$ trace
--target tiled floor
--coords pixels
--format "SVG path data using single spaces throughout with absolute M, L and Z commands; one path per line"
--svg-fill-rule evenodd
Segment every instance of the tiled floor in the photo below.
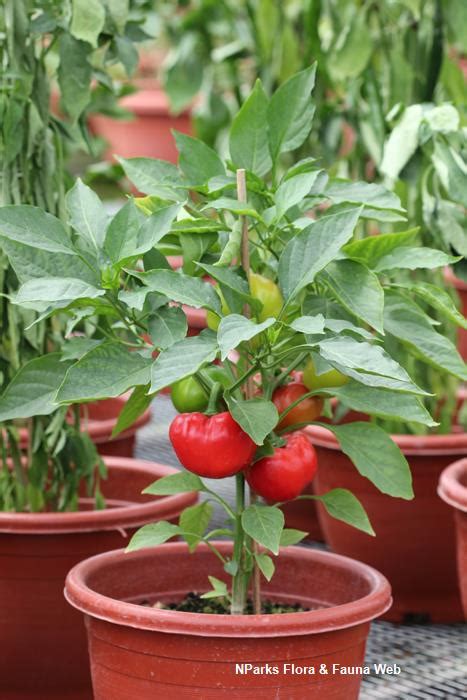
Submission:
M 364 677 L 360 700 L 378 700 L 382 698 L 397 700 L 433 700 L 437 699 L 456 700 L 467 699 L 467 628 L 463 625 L 397 625 L 377 621 L 373 626 L 368 643 L 366 661 L 371 667 L 373 663 L 398 664 L 401 668 L 401 675 L 372 675 Z M 154 401 L 152 422 L 141 431 L 138 437 L 137 452 L 138 457 L 149 459 L 176 466 L 178 463 L 167 437 L 168 425 L 175 412 L 168 397 L 160 396 Z M 232 479 L 215 481 L 215 486 L 227 500 L 232 501 Z

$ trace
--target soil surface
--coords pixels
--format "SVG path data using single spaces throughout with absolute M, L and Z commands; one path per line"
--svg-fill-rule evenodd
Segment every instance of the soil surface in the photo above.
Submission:
M 230 614 L 230 609 L 228 600 L 224 598 L 208 599 L 203 599 L 199 593 L 189 592 L 184 599 L 178 602 L 170 603 L 157 602 L 153 603 L 145 600 L 140 603 L 142 605 L 159 609 L 172 610 L 186 612 L 210 614 Z M 304 608 L 299 603 L 293 604 L 282 604 L 265 599 L 262 602 L 262 614 L 277 614 L 299 612 L 304 612 L 310 610 L 310 608 Z M 248 598 L 245 614 L 253 614 L 253 601 Z

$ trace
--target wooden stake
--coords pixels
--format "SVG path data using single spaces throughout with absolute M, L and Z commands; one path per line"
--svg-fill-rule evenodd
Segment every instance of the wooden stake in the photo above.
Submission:
M 248 222 L 246 216 L 241 216 L 241 223 L 242 236 L 241 241 L 241 264 L 248 278 L 250 268 Z M 253 566 L 253 606 L 255 614 L 261 614 L 261 588 L 260 571 L 255 559 Z M 237 198 L 239 202 L 247 204 L 246 174 L 244 169 L 239 169 L 236 174 L 237 186 Z M 254 381 L 251 375 L 247 380 L 245 395 L 246 400 L 254 397 Z M 248 319 L 251 315 L 251 310 L 248 304 L 244 305 L 243 312 Z M 256 500 L 256 495 L 250 489 L 250 500 L 253 504 Z M 253 540 L 253 553 L 258 554 L 258 544 Z M 244 369 L 249 370 L 248 365 Z

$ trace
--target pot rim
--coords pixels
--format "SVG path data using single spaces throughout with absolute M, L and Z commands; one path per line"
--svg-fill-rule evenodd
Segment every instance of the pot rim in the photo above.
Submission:
M 24 513 L 0 512 L 0 533 L 46 535 L 81 533 L 108 530 L 120 530 L 137 527 L 156 520 L 175 518 L 183 508 L 193 504 L 197 501 L 197 494 L 192 492 L 168 496 L 156 497 L 144 503 L 134 503 L 122 500 L 122 505 L 101 510 L 55 513 Z M 109 469 L 115 472 L 124 472 L 129 470 L 147 475 L 147 486 L 158 478 L 180 472 L 175 468 L 149 461 L 125 457 L 103 456 L 104 462 Z
M 467 433 L 464 432 L 439 435 L 416 435 L 392 434 L 391 437 L 405 455 L 418 455 L 423 456 L 448 455 L 450 454 L 459 456 L 463 454 L 467 454 Z M 304 428 L 305 432 L 314 444 L 323 447 L 333 450 L 341 450 L 340 444 L 335 436 L 329 429 L 316 425 L 311 425 Z
M 370 593 L 354 601 L 340 605 L 312 611 L 277 614 L 253 615 L 225 615 L 196 613 L 150 608 L 112 598 L 94 591 L 87 584 L 88 577 L 124 556 L 134 558 L 136 567 L 141 558 L 165 556 L 185 550 L 187 556 L 197 556 L 189 553 L 187 545 L 181 541 L 162 544 L 157 549 L 149 548 L 126 554 L 122 548 L 91 557 L 77 564 L 68 574 L 65 585 L 65 597 L 70 604 L 85 614 L 111 623 L 144 630 L 207 637 L 280 637 L 331 632 L 369 622 L 389 609 L 392 604 L 391 589 L 386 578 L 370 566 L 343 556 L 314 549 L 296 546 L 281 548 L 281 557 L 298 557 L 308 560 L 311 566 L 331 561 L 335 568 L 359 575 L 370 584 Z M 217 541 L 216 545 L 222 553 L 232 552 L 232 543 Z M 200 545 L 199 550 L 207 551 L 207 545 Z
M 467 513 L 467 487 L 462 482 L 462 476 L 465 484 L 467 484 L 467 458 L 463 458 L 449 465 L 442 473 L 439 480 L 438 489 L 438 494 L 444 501 L 458 510 L 462 511 Z

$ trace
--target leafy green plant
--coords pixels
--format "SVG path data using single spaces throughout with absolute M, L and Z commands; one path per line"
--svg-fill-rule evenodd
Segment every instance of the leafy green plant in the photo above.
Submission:
M 5 0 L 0 15 L 0 61 L 2 68 L 0 102 L 0 205 L 28 204 L 37 206 L 66 222 L 65 196 L 67 177 L 64 168 L 64 152 L 69 144 L 85 146 L 87 142 L 86 115 L 92 101 L 92 85 L 97 81 L 110 96 L 115 88 L 109 73 L 111 65 L 121 61 L 130 75 L 137 61 L 134 39 L 143 38 L 137 14 L 130 17 L 127 3 L 109 3 L 99 0 Z M 38 396 L 27 395 L 29 447 L 24 450 L 16 424 L 2 422 L 0 426 L 0 509 L 37 510 L 50 506 L 59 510 L 77 507 L 77 483 L 83 478 L 89 479 L 92 491 L 92 468 L 99 461 L 95 450 L 86 435 L 80 433 L 79 411 L 69 424 L 65 419 L 66 410 L 48 411 L 49 417 L 35 415 L 33 407 Z M 62 376 L 66 366 L 53 354 L 46 360 L 40 359 L 43 354 L 59 347 L 65 329 L 56 321 L 38 322 L 35 311 L 13 306 L 8 300 L 19 284 L 57 267 L 69 270 L 71 259 L 64 244 L 59 244 L 62 228 L 56 229 L 58 252 L 52 263 L 28 245 L 27 238 L 19 227 L 15 240 L 3 240 L 0 249 L 1 312 L 0 317 L 0 386 L 4 389 L 11 377 L 29 363 L 42 367 L 45 376 Z M 55 93 L 60 97 L 61 117 L 51 110 L 52 88 L 56 83 Z M 43 492 L 49 466 L 51 470 L 53 487 Z M 21 260 L 20 266 L 8 266 L 9 254 Z M 46 378 L 43 392 L 46 399 L 49 382 Z M 9 471 L 8 462 L 14 463 L 15 476 Z M 44 222 L 52 221 L 43 213 Z
M 258 468 L 269 472 L 272 461 L 294 446 L 289 462 L 307 482 L 316 467 L 310 445 L 299 456 L 295 431 L 304 424 L 284 425 L 284 417 L 310 396 L 337 397 L 343 405 L 379 417 L 431 427 L 436 423 L 422 403 L 428 392 L 381 346 L 386 337 L 397 338 L 411 328 L 408 353 L 444 374 L 466 379 L 466 367 L 453 345 L 433 327 L 431 316 L 392 283 L 399 268 L 443 266 L 453 260 L 446 252 L 419 246 L 417 230 L 365 238 L 360 236 L 365 220 L 386 220 L 388 213 L 402 220 L 405 216 L 398 197 L 380 185 L 335 181 L 310 157 L 297 162 L 285 172 L 280 172 L 280 155 L 300 148 L 310 132 L 315 66 L 290 78 L 269 100 L 259 80 L 231 126 L 227 163 L 201 141 L 178 133 L 179 165 L 144 158 L 120 159 L 125 172 L 143 197 L 131 198 L 107 224 L 102 202 L 79 181 L 67 195 L 70 229 L 27 205 L 0 209 L 0 239 L 14 242 L 20 229 L 30 248 L 52 263 L 65 250 L 71 266 L 25 280 L 11 302 L 47 317 L 66 316 L 72 325 L 84 317 L 97 317 L 98 337 L 70 339 L 64 344 L 61 359 L 68 363 L 64 377 L 57 376 L 49 394 L 52 405 L 65 406 L 115 396 L 133 388 L 131 399 L 120 416 L 117 430 L 123 430 L 162 389 L 193 375 L 210 396 L 206 414 L 183 413 L 174 420 L 169 435 L 188 470 L 149 485 L 147 493 L 162 495 L 190 490 L 206 493 L 207 501 L 185 510 L 178 524 L 164 522 L 145 526 L 135 535 L 128 549 L 158 545 L 177 535 L 183 537 L 191 550 L 204 541 L 221 560 L 232 579 L 232 591 L 213 578 L 211 596 L 230 596 L 232 612 L 241 614 L 253 575 L 255 608 L 259 612 L 259 571 L 270 580 L 280 545 L 297 543 L 305 533 L 285 528 L 280 504 L 262 503 L 254 491 L 247 502 L 244 474 L 260 493 L 266 493 Z M 373 422 L 359 421 L 338 425 L 326 422 L 359 472 L 389 497 L 413 498 L 409 465 L 387 432 Z M 217 465 L 211 443 L 212 429 L 199 430 L 211 422 L 224 426 L 225 453 L 217 452 L 219 472 L 236 474 L 236 507 L 231 506 L 199 477 Z M 360 503 L 349 491 L 338 488 L 316 497 L 332 515 L 371 535 L 373 530 Z M 273 399 L 275 390 L 289 382 L 293 371 L 308 364 L 312 357 L 316 375 L 332 379 L 301 395 L 279 414 Z M 20 378 L 32 395 L 41 387 L 42 375 L 26 364 L 22 377 L 15 376 L 0 399 L 1 414 L 24 410 Z M 207 310 L 216 329 L 208 328 L 189 338 L 184 305 Z M 209 528 L 214 500 L 226 510 L 226 526 L 220 530 Z M 221 534 L 234 538 L 233 555 L 225 559 L 212 541 Z M 453 321 L 462 321 L 450 303 L 426 299 Z M 165 253 L 180 249 L 183 255 L 183 269 L 172 270 Z M 225 369 L 222 382 L 204 369 L 218 360 Z M 10 262 L 19 267 L 22 260 L 12 252 Z M 336 375 L 340 385 L 331 386 Z

